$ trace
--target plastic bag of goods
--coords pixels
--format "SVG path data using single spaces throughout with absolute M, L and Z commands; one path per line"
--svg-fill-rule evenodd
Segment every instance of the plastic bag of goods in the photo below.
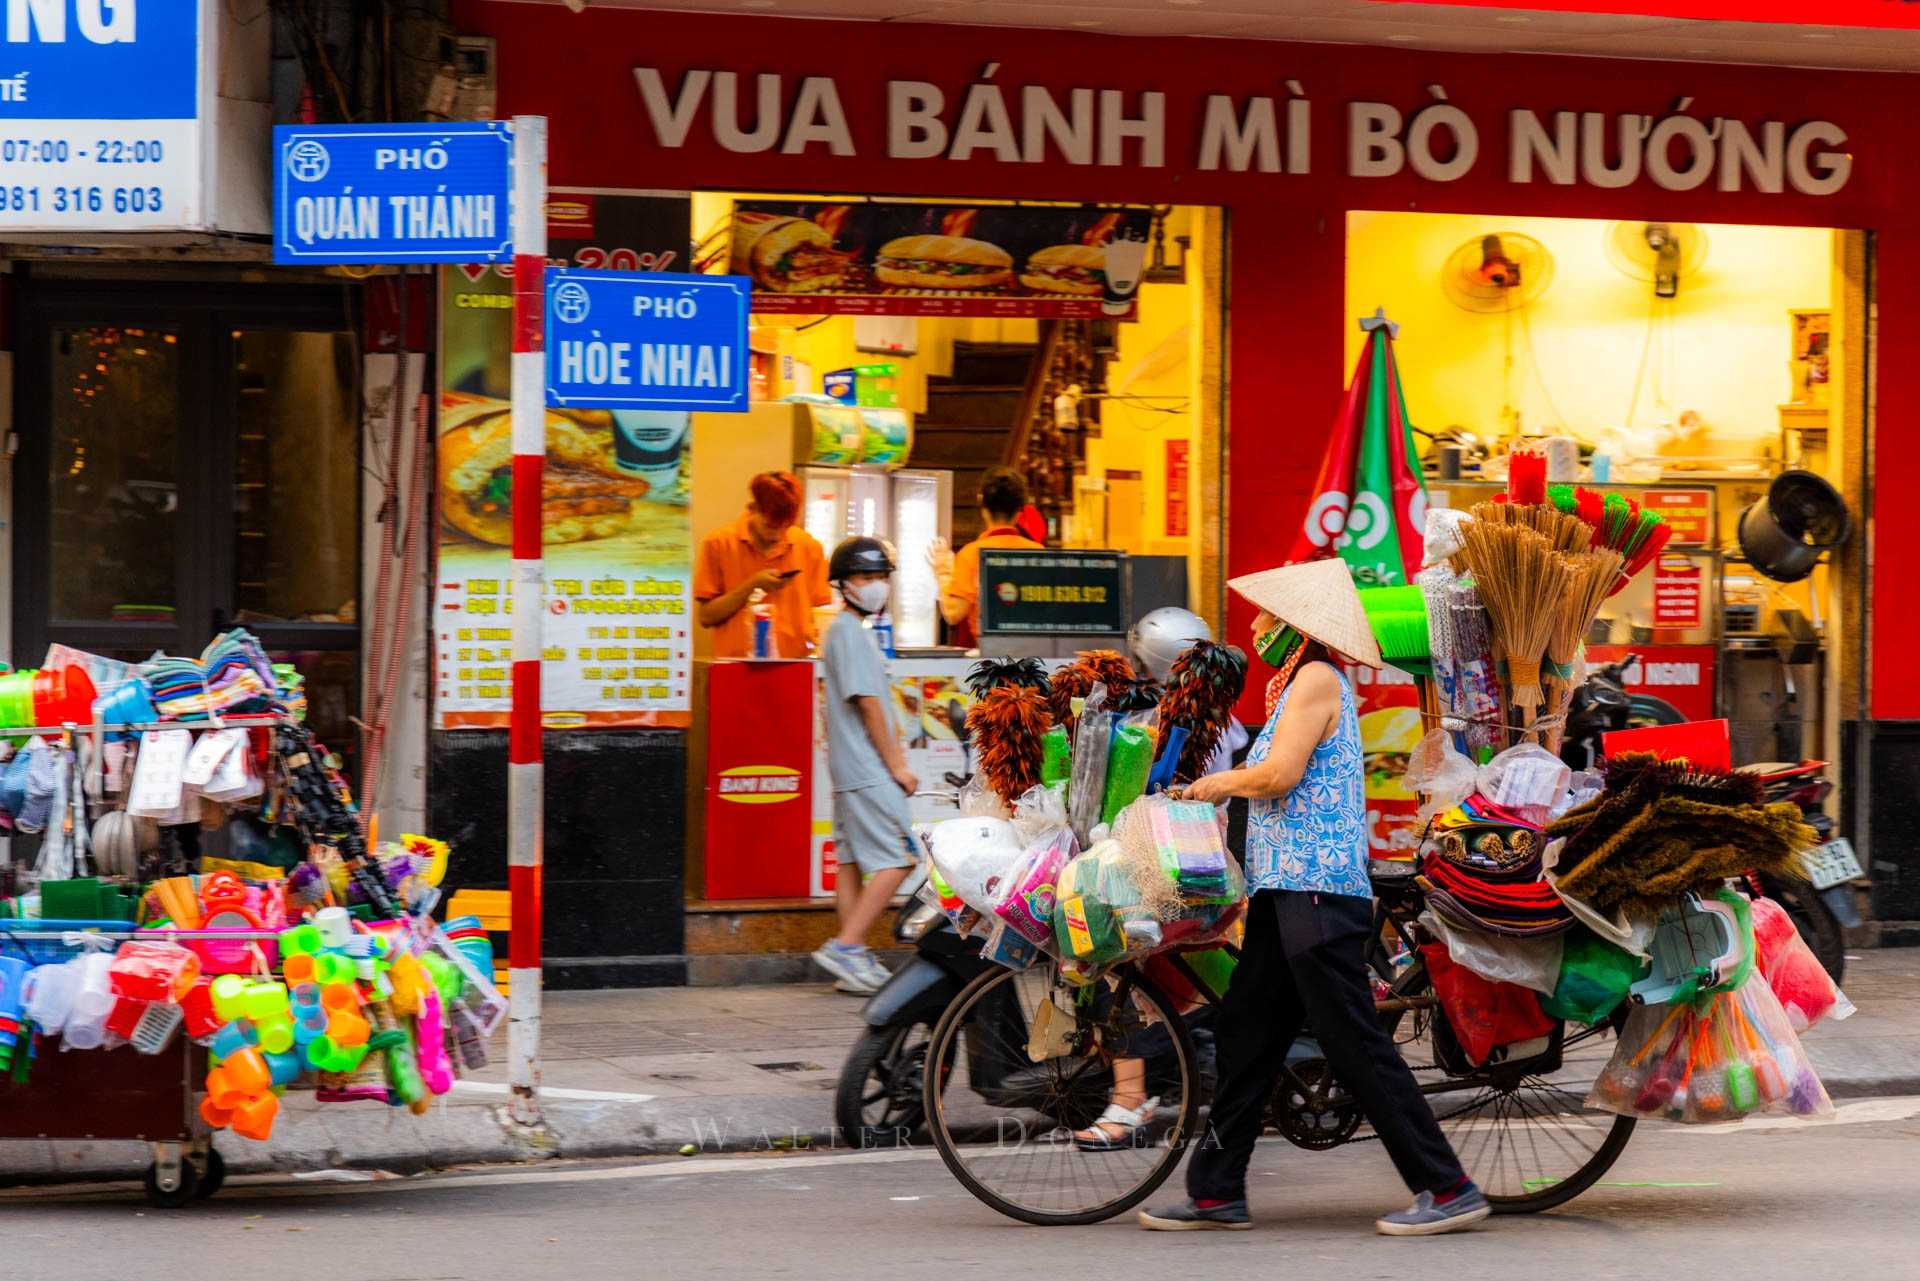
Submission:
M 1834 1108 L 1776 997 L 1765 982 L 1749 981 L 1733 992 L 1716 993 L 1702 1002 L 1634 1006 L 1611 1059 L 1587 1098 L 1588 1106 L 1622 1115 L 1691 1123 L 1722 1123 L 1765 1112 L 1814 1120 L 1831 1117 Z
M 1478 771 L 1476 788 L 1486 798 L 1537 825 L 1545 822 L 1555 808 L 1565 797 L 1573 772 L 1569 766 L 1537 743 L 1524 743 L 1499 753 Z
M 1055 934 L 1054 918 L 1058 899 L 1058 882 L 1064 868 L 1079 850 L 1071 831 L 1062 826 L 1028 847 L 1007 873 L 988 882 L 985 889 L 994 899 L 991 913 L 1005 928 L 1032 943 L 1052 951 Z
M 1031 940 L 1022 936 L 1004 924 L 996 924 L 989 929 L 981 949 L 981 958 L 1013 970 L 1023 970 L 1030 967 L 1039 957 L 1041 949 Z
M 1066 864 L 1058 883 L 1055 922 L 1056 943 L 1061 957 L 1095 969 L 1150 950 L 1160 941 L 1160 932 L 1125 864 L 1124 852 L 1116 841 L 1106 840 Z
M 1017 835 L 1025 848 L 1030 848 L 1069 828 L 1065 797 L 1062 790 L 1043 783 L 1027 790 L 1015 803 L 1012 816 Z
M 1192 947 L 1219 937 L 1233 922 L 1246 895 L 1246 883 L 1237 862 L 1227 853 L 1216 807 L 1206 802 L 1175 800 L 1163 793 L 1137 800 L 1118 816 L 1112 838 L 1122 848 L 1119 856 L 1140 893 L 1142 902 L 1161 926 L 1160 946 Z
M 1542 1011 L 1537 994 L 1516 984 L 1492 981 L 1455 962 L 1444 944 L 1430 942 L 1420 948 L 1448 1024 L 1472 1064 L 1483 1065 L 1497 1046 L 1512 1045 L 1552 1034 L 1556 1022 Z
M 1113 732 L 1108 749 L 1107 774 L 1100 812 L 1100 822 L 1111 826 L 1125 808 L 1143 795 L 1156 753 L 1158 733 L 1154 723 L 1122 723 Z
M 1840 990 L 1799 933 L 1785 909 L 1769 898 L 1752 900 L 1751 915 L 1755 937 L 1757 963 L 1795 1031 L 1803 1033 L 1826 1018 L 1844 1019 L 1856 1012 L 1856 1007 Z
M 1646 963 L 1626 950 L 1582 928 L 1562 937 L 1565 949 L 1554 988 L 1540 1004 L 1551 1017 L 1591 1026 L 1607 1018 L 1628 996 L 1631 986 L 1647 972 Z
M 1472 795 L 1476 787 L 1476 769 L 1472 762 L 1455 747 L 1452 735 L 1443 729 L 1436 728 L 1427 732 L 1412 752 L 1403 778 L 1404 788 L 1426 796 L 1419 808 L 1418 817 L 1423 822 L 1458 805 Z
M 1500 937 L 1454 924 L 1433 910 L 1422 912 L 1419 922 L 1447 948 L 1451 961 L 1490 981 L 1517 985 L 1547 996 L 1553 992 L 1562 972 L 1564 936 L 1559 934 L 1538 938 Z
M 1075 726 L 1075 737 L 1072 747 L 1068 796 L 1068 812 L 1074 833 L 1083 845 L 1090 844 L 1092 829 L 1099 824 L 1106 791 L 1108 758 L 1115 717 L 1104 710 L 1106 698 L 1105 687 L 1097 684 L 1086 698 Z
M 997 900 L 987 886 L 1008 874 L 1025 851 L 1012 822 L 1003 818 L 973 817 L 947 820 L 933 827 L 929 837 L 930 859 L 943 887 L 979 913 L 991 914 Z

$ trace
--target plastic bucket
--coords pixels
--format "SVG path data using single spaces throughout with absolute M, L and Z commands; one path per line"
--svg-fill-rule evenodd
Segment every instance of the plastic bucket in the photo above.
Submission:
M 33 689 L 37 672 L 29 670 L 9 673 L 0 677 L 0 727 L 24 727 L 35 725 Z

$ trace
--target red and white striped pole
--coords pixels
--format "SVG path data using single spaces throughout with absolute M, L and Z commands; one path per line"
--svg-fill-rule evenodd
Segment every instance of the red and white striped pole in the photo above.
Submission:
M 513 344 L 511 357 L 512 689 L 509 732 L 508 855 L 511 898 L 509 1021 L 509 1116 L 531 1126 L 541 1120 L 539 1091 L 542 981 L 543 801 L 541 662 L 543 647 L 544 578 L 541 530 L 545 437 L 544 272 L 546 263 L 547 119 L 536 116 L 514 116 L 512 123 Z

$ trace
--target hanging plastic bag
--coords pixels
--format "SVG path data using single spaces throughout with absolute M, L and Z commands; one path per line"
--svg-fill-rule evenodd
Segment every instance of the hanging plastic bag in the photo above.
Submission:
M 1514 984 L 1545 995 L 1553 992 L 1562 970 L 1563 935 L 1534 938 L 1498 937 L 1454 925 L 1431 910 L 1421 913 L 1420 922 L 1445 945 L 1452 961 L 1493 982 Z
M 1428 732 L 1415 747 L 1409 758 L 1403 781 L 1405 788 L 1425 795 L 1418 811 L 1418 818 L 1423 824 L 1434 816 L 1458 805 L 1474 792 L 1476 785 L 1476 767 L 1454 746 L 1453 736 L 1443 729 L 1437 728 Z
M 1841 991 L 1803 939 L 1785 909 L 1769 898 L 1752 900 L 1751 915 L 1754 930 L 1757 963 L 1795 1032 L 1803 1033 L 1828 1017 L 1843 1020 L 1856 1012 L 1856 1007 Z
M 1066 865 L 1078 851 L 1072 832 L 1061 825 L 1030 846 L 1005 875 L 990 880 L 984 889 L 994 900 L 991 914 L 1003 925 L 1029 941 L 1051 951 L 1054 944 L 1054 917 L 1057 905 L 1058 880 Z
M 1042 784 L 1028 789 L 1016 802 L 1011 816 L 1017 835 L 1024 847 L 1028 848 L 1047 840 L 1069 827 L 1065 798 L 1058 789 Z
M 1536 824 L 1544 823 L 1566 792 L 1573 772 L 1565 763 L 1537 743 L 1523 743 L 1500 753 L 1478 770 L 1475 788 L 1488 799 Z
M 1572 810 L 1600 796 L 1604 790 L 1604 777 L 1596 771 L 1576 771 L 1570 777 L 1567 789 L 1550 813 L 1549 819 L 1557 819 Z
M 1075 727 L 1075 738 L 1071 755 L 1068 813 L 1075 836 L 1084 846 L 1092 844 L 1091 831 L 1101 820 L 1101 811 L 1106 791 L 1108 758 L 1114 717 L 1104 711 L 1106 692 L 1104 685 L 1095 685 L 1085 700 Z
M 961 816 L 1004 819 L 1008 819 L 1010 814 L 1006 805 L 988 783 L 984 773 L 976 770 L 959 790 L 958 807 Z
M 1554 1018 L 1594 1026 L 1609 1016 L 1628 996 L 1631 986 L 1646 971 L 1646 964 L 1620 947 L 1585 930 L 1578 930 L 1562 937 L 1563 955 L 1555 984 L 1541 1004 L 1544 1011 Z
M 1777 999 L 1764 982 L 1749 982 L 1735 992 L 1715 994 L 1700 1004 L 1636 1005 L 1629 1015 L 1611 1060 L 1597 1079 L 1587 1101 L 1588 1106 L 1622 1115 L 1694 1123 L 1724 1123 L 1762 1112 L 1817 1120 L 1832 1116 L 1833 1106 Z
M 929 839 L 931 858 L 943 884 L 967 905 L 983 915 L 991 912 L 996 899 L 987 890 L 988 883 L 1006 875 L 1024 852 L 1010 820 L 991 818 L 961 818 L 947 820 L 933 827 Z
M 1428 943 L 1420 949 L 1450 1027 L 1472 1065 L 1484 1065 L 1496 1046 L 1514 1044 L 1552 1035 L 1556 1022 L 1542 1011 L 1536 994 L 1518 984 L 1493 982 L 1452 961 L 1445 944 Z

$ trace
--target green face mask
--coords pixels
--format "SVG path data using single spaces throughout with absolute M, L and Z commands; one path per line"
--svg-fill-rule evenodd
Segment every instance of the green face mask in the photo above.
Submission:
M 1263 661 L 1276 669 L 1282 667 L 1293 652 L 1305 639 L 1298 630 L 1281 622 L 1255 640 L 1255 648 L 1258 655 Z

